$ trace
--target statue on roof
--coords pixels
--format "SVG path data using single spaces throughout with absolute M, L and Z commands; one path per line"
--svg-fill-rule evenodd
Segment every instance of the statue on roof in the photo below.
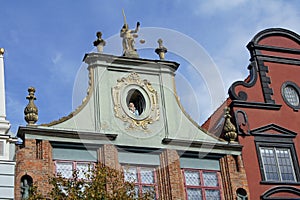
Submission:
M 134 39 L 138 37 L 137 33 L 139 30 L 140 23 L 138 21 L 134 30 L 130 30 L 128 25 L 126 21 L 126 17 L 123 9 L 122 12 L 123 10 L 124 24 L 120 32 L 120 37 L 122 38 L 123 56 L 132 57 L 139 57 L 135 48 L 135 43 Z

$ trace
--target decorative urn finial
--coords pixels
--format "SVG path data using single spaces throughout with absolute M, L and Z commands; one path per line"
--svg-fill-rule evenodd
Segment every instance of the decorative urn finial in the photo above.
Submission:
M 236 128 L 235 128 L 234 124 L 230 121 L 231 117 L 230 112 L 230 108 L 228 107 L 227 106 L 224 110 L 225 113 L 224 118 L 225 116 L 225 121 L 223 129 L 225 140 L 226 138 L 229 142 L 230 143 L 235 143 L 237 138 Z
M 28 105 L 27 105 L 24 110 L 25 118 L 24 116 L 26 123 L 27 121 L 28 125 L 33 125 L 37 122 L 38 118 L 38 109 L 34 103 L 34 99 L 35 101 L 36 99 L 35 95 L 34 97 L 35 89 L 34 87 L 29 87 L 28 90 L 29 93 L 27 97 L 25 98 L 29 100 L 29 101 Z
M 162 39 L 158 39 L 158 41 L 157 41 L 159 45 L 159 47 L 155 49 L 155 51 L 159 56 L 160 60 L 164 60 L 165 58 L 165 53 L 167 52 L 167 48 L 165 47 L 164 47 L 162 43 L 163 43 Z
M 101 33 L 100 31 L 96 33 L 97 38 L 93 43 L 94 46 L 98 48 L 97 49 L 99 53 L 103 53 L 103 49 L 106 44 L 106 43 L 102 38 L 102 31 Z

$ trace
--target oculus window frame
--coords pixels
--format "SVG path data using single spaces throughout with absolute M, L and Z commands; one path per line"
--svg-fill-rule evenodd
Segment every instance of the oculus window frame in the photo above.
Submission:
M 300 108 L 300 90 L 299 86 L 295 83 L 290 81 L 287 81 L 283 83 L 281 87 L 281 94 L 284 101 L 288 106 L 292 108 L 296 111 L 298 111 Z

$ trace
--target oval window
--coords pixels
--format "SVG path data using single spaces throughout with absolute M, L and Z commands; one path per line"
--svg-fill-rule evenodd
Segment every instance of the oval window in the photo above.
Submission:
M 137 116 L 141 115 L 144 111 L 146 107 L 145 99 L 140 91 L 136 89 L 132 89 L 128 91 L 126 99 L 126 102 L 128 106 L 130 112 L 136 116 Z
M 299 89 L 297 85 L 295 83 L 291 82 L 285 82 L 282 86 L 282 94 L 283 98 L 287 105 L 297 110 L 298 110 L 300 106 Z
M 299 104 L 299 97 L 297 92 L 294 87 L 290 86 L 286 86 L 284 89 L 284 95 L 287 100 L 290 104 L 294 106 L 298 106 Z

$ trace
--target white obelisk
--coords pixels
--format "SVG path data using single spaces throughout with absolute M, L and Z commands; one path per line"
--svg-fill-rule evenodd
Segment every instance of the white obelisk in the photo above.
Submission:
M 4 59 L 3 57 L 4 53 L 4 49 L 2 48 L 0 48 L 0 135 L 2 134 L 6 134 L 8 131 L 10 127 L 10 125 L 9 121 L 6 120 L 6 112 L 5 95 L 5 89 L 4 72 Z

